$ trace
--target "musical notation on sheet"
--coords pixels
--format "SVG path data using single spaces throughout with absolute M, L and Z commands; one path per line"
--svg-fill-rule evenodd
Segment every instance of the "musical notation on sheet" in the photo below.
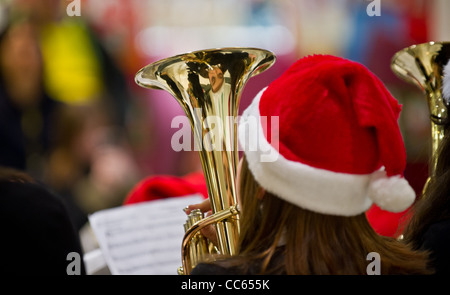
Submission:
M 177 274 L 177 269 L 181 264 L 181 244 L 184 233 L 183 224 L 186 220 L 186 216 L 182 209 L 188 205 L 201 202 L 203 198 L 199 195 L 180 197 L 157 200 L 129 205 L 100 211 L 89 216 L 89 221 L 94 232 L 112 275 L 152 275 Z

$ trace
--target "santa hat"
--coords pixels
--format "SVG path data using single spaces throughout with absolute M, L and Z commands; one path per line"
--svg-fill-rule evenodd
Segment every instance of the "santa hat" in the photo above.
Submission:
M 142 180 L 136 185 L 133 188 L 125 198 L 124 205 L 127 205 L 142 202 L 174 197 L 182 197 L 194 194 L 199 194 L 206 198 L 208 197 L 207 188 L 204 178 L 203 173 L 199 172 L 194 172 L 184 176 L 158 175 L 150 176 Z
M 408 208 L 415 200 L 415 193 L 403 176 L 406 163 L 406 152 L 397 121 L 401 108 L 379 79 L 361 64 L 337 57 L 325 55 L 315 55 L 298 60 L 282 75 L 259 93 L 242 115 L 239 126 L 239 142 L 245 153 L 249 168 L 256 180 L 264 189 L 293 204 L 315 212 L 332 215 L 351 216 L 363 213 L 374 203 L 384 210 L 395 212 L 400 212 Z

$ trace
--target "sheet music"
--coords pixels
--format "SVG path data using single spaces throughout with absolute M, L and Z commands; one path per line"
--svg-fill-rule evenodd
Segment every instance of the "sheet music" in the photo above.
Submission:
M 99 211 L 89 216 L 89 220 L 112 275 L 154 275 L 177 274 L 177 269 L 181 264 L 181 244 L 184 233 L 183 225 L 187 216 L 182 210 L 187 205 L 201 202 L 204 198 L 198 195 L 164 199 L 140 203 Z

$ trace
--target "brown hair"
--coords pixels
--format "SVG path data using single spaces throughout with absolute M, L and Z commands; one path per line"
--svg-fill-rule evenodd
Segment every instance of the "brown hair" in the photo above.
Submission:
M 356 216 L 349 217 L 326 215 L 303 209 L 280 199 L 274 195 L 264 191 L 255 180 L 244 157 L 240 176 L 241 216 L 241 229 L 239 245 L 239 255 L 220 262 L 224 266 L 237 268 L 243 273 L 274 274 L 366 274 L 367 265 L 371 262 L 366 260 L 368 253 L 373 252 L 379 253 L 381 260 L 381 274 L 429 274 L 427 267 L 427 256 L 425 252 L 413 251 L 409 246 L 394 239 L 380 236 L 374 231 L 368 222 L 364 213 Z M 285 246 L 279 247 L 280 243 Z

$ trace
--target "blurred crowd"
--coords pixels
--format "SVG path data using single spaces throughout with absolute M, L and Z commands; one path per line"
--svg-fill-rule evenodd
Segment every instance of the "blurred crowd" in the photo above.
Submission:
M 75 225 L 79 229 L 86 223 L 88 214 L 103 209 L 118 206 L 122 203 L 125 194 L 141 176 L 141 171 L 133 154 L 132 140 L 130 136 L 128 118 L 133 116 L 134 102 L 126 75 L 100 41 L 92 27 L 81 18 L 67 18 L 65 1 L 41 1 L 14 1 L 3 7 L 3 22 L 0 39 L 0 164 L 27 172 L 36 179 L 47 185 L 66 202 Z
M 127 194 L 135 184 L 145 176 L 155 173 L 180 175 L 199 169 L 199 158 L 194 152 L 175 153 L 166 146 L 161 149 L 158 145 L 158 126 L 154 124 L 154 111 L 145 91 L 134 84 L 134 74 L 147 63 L 134 48 L 133 34 L 125 31 L 127 42 L 114 43 L 103 27 L 86 17 L 86 1 L 82 1 L 82 16 L 69 17 L 67 7 L 73 1 L 49 0 L 13 0 L 0 3 L 0 166 L 16 169 L 27 173 L 62 198 L 69 210 L 70 216 L 77 230 L 81 230 L 87 223 L 89 214 L 97 211 L 122 205 Z M 161 159 L 161 150 L 174 156 L 159 160 L 159 166 L 152 164 L 153 159 Z M 109 11 L 108 16 L 116 19 L 124 16 L 116 11 Z M 115 25 L 132 24 L 131 19 Z

